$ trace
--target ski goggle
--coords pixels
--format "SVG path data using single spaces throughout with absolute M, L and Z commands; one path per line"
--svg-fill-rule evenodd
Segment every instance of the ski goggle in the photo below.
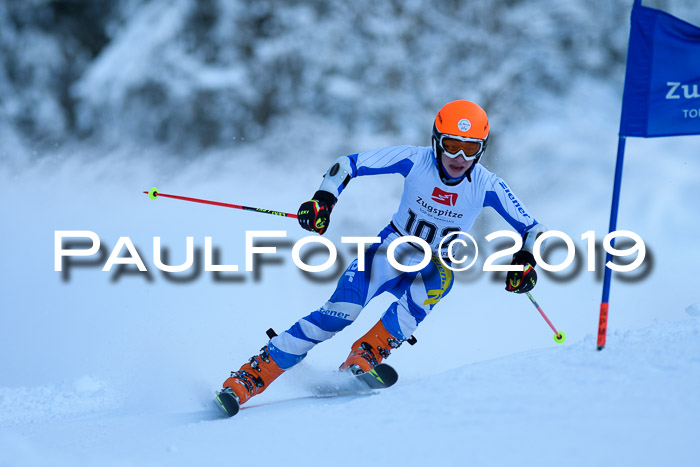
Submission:
M 483 140 L 479 139 L 464 137 L 460 137 L 449 135 L 441 135 L 439 143 L 445 154 L 448 157 L 453 159 L 461 155 L 468 161 L 473 160 L 480 156 L 483 151 Z

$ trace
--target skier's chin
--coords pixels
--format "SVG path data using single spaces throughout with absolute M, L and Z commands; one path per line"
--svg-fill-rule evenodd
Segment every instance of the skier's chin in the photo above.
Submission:
M 446 170 L 449 176 L 453 178 L 457 178 L 463 176 L 467 170 L 469 168 L 465 166 L 461 166 L 447 165 Z
M 463 157 L 459 156 L 456 158 L 450 158 L 443 154 L 441 160 L 442 166 L 447 175 L 451 178 L 459 178 L 463 176 L 469 169 L 473 165 L 473 161 L 466 161 Z

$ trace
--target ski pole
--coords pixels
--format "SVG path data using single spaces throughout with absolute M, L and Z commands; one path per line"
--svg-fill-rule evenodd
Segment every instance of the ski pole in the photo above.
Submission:
M 156 187 L 152 187 L 149 191 L 144 191 L 143 193 L 148 194 L 149 198 L 153 200 L 157 199 L 158 197 L 162 197 L 175 199 L 192 202 L 212 205 L 257 212 L 275 215 L 292 218 L 297 218 L 296 214 L 270 210 L 261 208 L 252 207 L 220 202 L 208 200 L 161 193 L 160 193 Z
M 566 339 L 565 333 L 557 331 L 557 330 L 551 322 L 538 304 L 530 293 L 531 292 L 526 292 L 526 294 L 532 303 L 536 308 L 547 323 L 554 332 L 555 333 L 554 338 L 555 342 L 559 343 L 563 343 Z

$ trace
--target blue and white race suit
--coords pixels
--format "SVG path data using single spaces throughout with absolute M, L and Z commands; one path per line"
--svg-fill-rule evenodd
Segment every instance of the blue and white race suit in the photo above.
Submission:
M 430 147 L 396 146 L 340 157 L 325 176 L 320 189 L 339 196 L 351 178 L 360 176 L 398 173 L 405 177 L 404 188 L 400 204 L 389 225 L 380 232 L 381 243 L 371 245 L 365 252 L 365 271 L 358 271 L 358 260 L 353 261 L 339 280 L 335 292 L 323 306 L 304 317 L 270 342 L 268 351 L 281 368 L 288 369 L 303 359 L 309 350 L 319 343 L 328 339 L 353 322 L 372 298 L 384 292 L 390 292 L 398 299 L 389 306 L 381 318 L 385 328 L 397 339 L 406 340 L 438 302 L 450 291 L 453 281 L 452 271 L 437 257 L 439 244 L 442 238 L 454 231 L 469 232 L 481 210 L 486 206 L 492 207 L 525 239 L 524 247 L 530 251 L 536 236 L 527 234 L 543 230 L 502 179 L 478 164 L 471 170 L 471 181 L 465 179 L 455 185 L 447 185 L 441 180 L 435 155 Z M 393 240 L 405 235 L 421 236 L 431 247 L 434 256 L 423 270 L 408 273 L 397 270 L 387 262 L 386 248 Z M 418 264 L 424 259 L 425 252 L 409 243 L 402 243 L 393 254 L 406 266 Z

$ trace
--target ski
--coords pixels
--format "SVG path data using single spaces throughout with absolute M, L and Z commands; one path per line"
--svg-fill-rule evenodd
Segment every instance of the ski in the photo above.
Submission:
M 354 376 L 372 389 L 384 389 L 390 387 L 396 383 L 398 379 L 398 374 L 394 368 L 389 365 L 384 363 L 381 363 L 368 372 Z
M 315 394 L 305 398 L 314 399 L 336 397 L 359 396 L 365 396 L 373 394 L 374 390 L 385 389 L 394 385 L 398 379 L 398 374 L 394 368 L 387 364 L 383 363 L 377 366 L 368 372 L 357 375 L 353 375 L 348 371 L 347 373 L 353 377 L 350 381 L 354 380 L 360 383 L 353 387 L 345 387 L 334 384 L 333 386 L 316 388 Z M 226 417 L 232 417 L 238 413 L 241 409 L 240 404 L 230 388 L 226 388 L 216 393 L 215 402 L 217 406 Z M 244 409 L 258 407 L 259 405 L 241 407 Z M 286 401 L 278 401 L 272 403 L 262 404 L 263 406 Z
M 232 417 L 238 413 L 240 409 L 240 405 L 238 399 L 230 388 L 224 388 L 223 390 L 218 392 L 215 398 L 215 401 L 220 410 L 228 417 Z

